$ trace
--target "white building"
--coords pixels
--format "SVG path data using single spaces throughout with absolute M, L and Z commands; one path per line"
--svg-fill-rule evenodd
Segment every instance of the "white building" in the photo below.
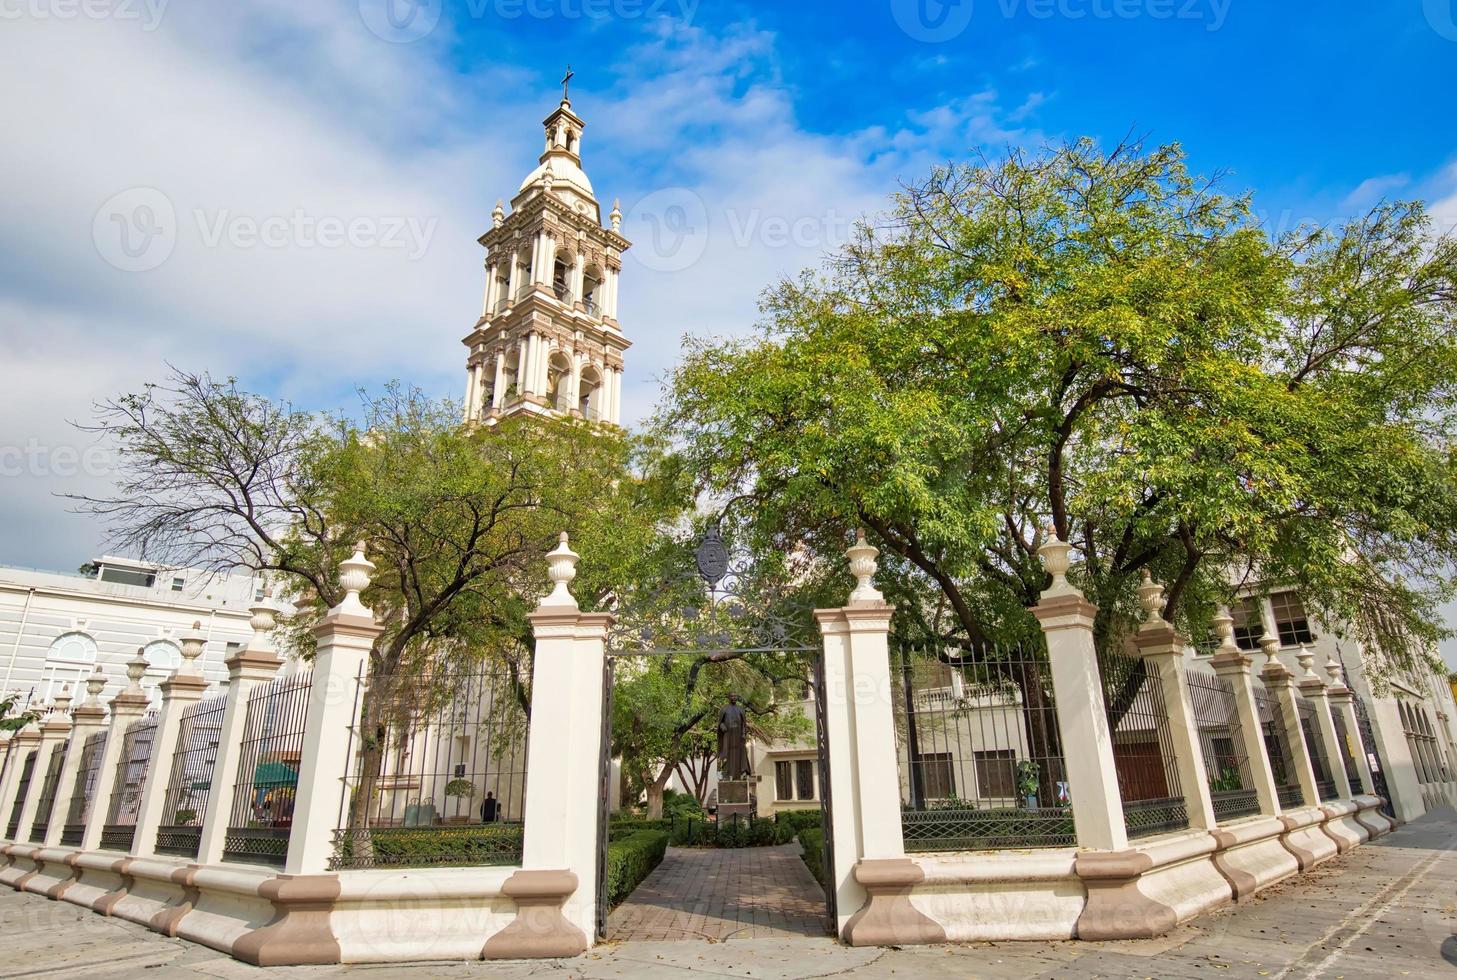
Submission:
M 198 623 L 207 641 L 199 662 L 206 678 L 217 683 L 227 680 L 223 663 L 231 646 L 246 643 L 250 635 L 248 606 L 261 594 L 261 584 L 248 573 L 214 577 L 196 570 L 177 570 L 115 556 L 103 556 L 74 574 L 0 566 L 0 691 L 15 692 L 39 702 L 50 701 L 64 685 L 80 681 L 98 665 L 108 678 L 107 698 L 125 686 L 125 665 L 141 648 L 151 667 L 144 683 L 151 689 L 181 663 L 180 637 Z

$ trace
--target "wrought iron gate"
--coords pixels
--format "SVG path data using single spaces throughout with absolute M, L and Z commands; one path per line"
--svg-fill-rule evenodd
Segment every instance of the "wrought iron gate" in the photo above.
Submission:
M 604 663 L 599 788 L 596 927 L 599 940 L 606 937 L 609 897 L 607 871 L 612 805 L 612 725 L 617 668 L 627 658 L 714 655 L 714 663 L 726 663 L 746 655 L 802 654 L 810 658 L 813 719 L 819 775 L 826 907 L 830 926 L 835 924 L 832 813 L 825 711 L 825 678 L 823 648 L 809 606 L 795 600 L 786 590 L 766 585 L 746 562 L 732 557 L 716 529 L 710 529 L 696 547 L 692 572 L 669 577 L 650 594 L 620 597 Z

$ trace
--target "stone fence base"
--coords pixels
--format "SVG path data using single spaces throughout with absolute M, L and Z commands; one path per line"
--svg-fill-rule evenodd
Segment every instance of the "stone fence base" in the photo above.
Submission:
M 1101 940 L 1147 938 L 1165 933 L 1178 924 L 1216 907 L 1247 900 L 1259 891 L 1394 829 L 1395 823 L 1380 813 L 1381 799 L 1362 796 L 1354 800 L 1298 809 L 1277 817 L 1252 817 L 1209 831 L 1190 831 L 1160 836 L 1118 852 L 1060 850 L 929 855 L 891 861 L 863 861 L 855 868 L 856 879 L 869 895 L 866 905 L 847 920 L 842 937 L 853 946 L 947 942 L 1073 939 Z
M 577 876 L 569 871 L 526 871 L 512 867 L 348 872 L 294 877 L 247 865 L 201 866 L 184 861 L 12 844 L 0 847 L 0 883 L 138 923 L 167 936 L 191 940 L 260 966 L 560 957 L 578 955 L 590 946 L 566 901 L 579 892 Z M 1207 831 L 1167 834 L 1116 852 L 1057 850 L 967 853 L 860 862 L 853 874 L 870 898 L 844 925 L 842 938 L 853 946 L 1001 940 L 1152 938 L 1209 909 L 1246 900 L 1258 892 L 1395 828 L 1377 797 L 1300 808 L 1277 817 L 1253 817 Z
M 356 871 L 314 876 L 286 876 L 262 867 L 242 865 L 205 866 L 164 858 L 132 858 L 113 853 L 15 844 L 0 846 L 0 883 L 141 924 L 164 935 L 190 940 L 259 966 L 576 956 L 588 947 L 587 937 L 562 914 L 565 900 L 577 890 L 577 877 L 569 872 L 496 867 L 387 871 Z

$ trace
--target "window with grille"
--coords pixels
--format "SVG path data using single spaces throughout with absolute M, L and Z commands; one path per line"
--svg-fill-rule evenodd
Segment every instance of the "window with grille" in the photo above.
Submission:
M 1259 641 L 1265 630 L 1260 609 L 1260 600 L 1255 597 L 1246 597 L 1237 601 L 1231 609 L 1235 642 L 1240 649 L 1248 651 L 1258 651 Z
M 979 795 L 984 799 L 1012 799 L 1015 795 L 1015 753 L 1011 750 L 975 751 L 974 756 Z
M 1277 630 L 1281 645 L 1289 646 L 1313 642 L 1314 636 L 1310 628 L 1306 611 L 1299 597 L 1293 592 L 1282 592 L 1271 595 L 1271 605 L 1274 613 Z
M 917 758 L 917 764 L 920 768 L 924 795 L 928 799 L 952 799 L 956 796 L 952 754 L 948 753 L 922 753 Z
M 815 798 L 814 762 L 810 760 L 799 760 L 795 763 L 797 796 L 799 800 L 811 800 Z
M 781 761 L 775 763 L 775 787 L 777 800 L 793 800 L 792 769 L 790 762 Z

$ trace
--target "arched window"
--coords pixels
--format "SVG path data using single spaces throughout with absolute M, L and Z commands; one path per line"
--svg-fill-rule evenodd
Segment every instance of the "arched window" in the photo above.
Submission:
M 74 691 L 78 689 L 82 680 L 89 674 L 97 658 L 97 643 L 87 634 L 76 630 L 58 636 L 51 644 L 47 652 L 42 682 L 37 692 L 43 699 L 50 700 L 59 694 L 62 686 L 71 685 Z
M 169 673 L 181 666 L 182 659 L 180 650 L 177 645 L 167 640 L 156 640 L 146 645 L 143 649 L 143 656 L 148 664 L 148 673 Z

